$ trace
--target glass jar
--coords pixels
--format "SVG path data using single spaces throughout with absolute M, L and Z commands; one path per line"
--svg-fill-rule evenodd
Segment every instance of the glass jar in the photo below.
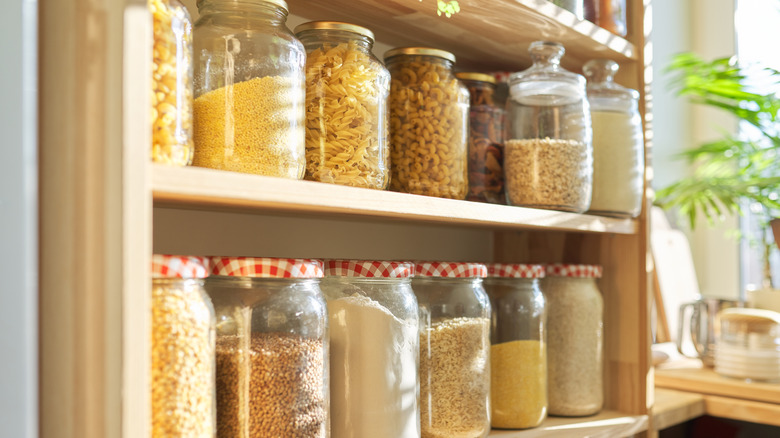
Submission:
M 589 104 L 586 95 L 585 79 L 560 67 L 560 59 L 564 52 L 563 46 L 555 42 L 538 41 L 531 44 L 529 50 L 533 64 L 529 69 L 511 76 L 507 112 L 505 146 L 505 164 L 507 202 L 512 205 L 568 211 L 580 213 L 589 209 L 593 171 L 592 158 L 592 137 Z
M 295 28 L 295 34 L 304 45 L 307 53 L 306 72 L 306 172 L 305 179 L 330 183 L 381 190 L 387 187 L 390 175 L 387 102 L 389 94 L 390 74 L 384 66 L 371 52 L 374 41 L 373 33 L 364 27 L 338 22 L 321 21 L 301 24 Z
M 298 179 L 303 178 L 305 168 L 304 91 L 305 50 L 285 24 L 288 11 L 284 0 L 198 0 L 199 17 L 194 27 L 194 133 L 195 151 L 193 165 L 238 172 Z
M 385 61 L 391 75 L 390 109 L 391 178 L 390 189 L 395 191 L 454 199 L 464 199 L 468 191 L 467 156 L 469 103 L 468 89 L 453 75 L 455 56 L 443 50 L 416 47 L 392 49 L 385 54 Z
M 212 276 L 206 280 L 206 289 L 213 301 L 217 317 L 216 364 L 217 430 L 219 438 L 286 437 L 330 437 L 329 412 L 327 308 L 318 283 L 323 274 L 321 262 L 316 260 L 239 257 L 212 257 Z
M 541 285 L 547 300 L 548 315 L 547 334 L 549 414 L 561 416 L 585 416 L 595 414 L 601 410 L 603 403 L 602 369 L 603 365 L 603 299 L 595 281 L 601 277 L 602 267 L 594 265 L 555 264 L 546 266 L 546 275 Z
M 381 261 L 328 260 L 325 267 L 326 275 L 321 284 L 327 300 L 330 321 L 331 419 L 333 437 L 344 438 L 416 438 L 420 436 L 418 393 L 418 305 L 410 284 L 414 269 L 412 263 Z
M 639 95 L 637 91 L 620 86 L 614 82 L 614 76 L 619 68 L 616 62 L 604 59 L 590 60 L 583 66 L 583 71 L 588 80 L 587 90 L 591 113 L 593 136 L 593 181 L 592 198 L 589 211 L 593 213 L 619 217 L 637 217 L 642 208 L 644 181 L 644 147 L 641 117 L 638 110 Z
M 487 436 L 490 431 L 490 303 L 482 284 L 487 272 L 486 265 L 477 263 L 422 262 L 416 263 L 415 276 L 411 283 L 420 307 L 420 382 L 421 438 L 479 438 Z
M 501 204 L 505 204 L 503 158 L 503 110 L 495 103 L 493 98 L 496 90 L 496 80 L 490 75 L 478 73 L 457 73 L 456 77 L 466 85 L 470 95 L 469 139 L 468 150 L 468 173 L 469 191 L 466 200 Z
M 583 0 L 551 0 L 552 3 L 556 5 L 573 13 L 578 19 L 582 20 L 585 16 L 584 9 L 584 5 Z
M 730 308 L 722 311 L 718 314 L 718 320 L 720 327 L 715 355 L 715 371 L 723 376 L 751 381 L 772 382 L 780 382 L 780 313 L 764 309 L 744 308 Z
M 598 0 L 598 20 L 597 24 L 601 27 L 619 36 L 627 36 L 627 25 L 626 0 Z
M 515 429 L 531 428 L 540 425 L 546 416 L 547 409 L 546 300 L 539 286 L 539 279 L 544 277 L 545 269 L 543 265 L 488 263 L 488 276 L 483 283 L 490 300 L 492 312 L 491 325 L 491 388 L 492 426 L 496 428 Z
M 215 379 L 215 314 L 211 301 L 203 289 L 203 280 L 208 274 L 207 260 L 201 257 L 153 255 L 152 262 L 151 375 L 151 385 L 152 437 L 159 438 L 187 437 L 200 438 L 213 438 L 215 434 L 216 413 L 214 385 Z
M 155 162 L 179 166 L 191 165 L 193 155 L 192 108 L 193 104 L 192 85 L 192 27 L 190 15 L 185 7 L 177 0 L 148 0 L 148 6 L 153 18 L 153 71 L 151 101 L 152 139 L 151 158 Z

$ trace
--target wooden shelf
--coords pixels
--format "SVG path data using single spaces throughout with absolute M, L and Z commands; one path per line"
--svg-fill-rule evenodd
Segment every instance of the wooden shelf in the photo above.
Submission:
M 653 427 L 657 430 L 662 430 L 701 416 L 706 415 L 704 397 L 699 394 L 660 388 L 655 388 L 655 401 L 652 409 L 653 421 Z
M 631 436 L 646 430 L 648 426 L 648 417 L 644 415 L 632 416 L 613 411 L 603 411 L 594 416 L 573 418 L 548 417 L 539 428 L 524 430 L 493 430 L 488 437 L 511 438 L 533 438 L 537 437 L 554 438 L 615 438 Z

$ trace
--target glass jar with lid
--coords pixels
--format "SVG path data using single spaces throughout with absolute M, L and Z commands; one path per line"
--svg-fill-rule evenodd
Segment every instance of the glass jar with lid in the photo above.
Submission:
M 492 313 L 491 324 L 491 388 L 492 424 L 493 428 L 518 429 L 532 428 L 540 425 L 546 416 L 547 408 L 546 301 L 539 284 L 545 273 L 544 265 L 500 263 L 488 264 L 488 276 L 484 281 L 485 289 L 490 299 Z
M 719 324 L 719 329 L 717 344 L 715 351 L 715 371 L 722 376 L 751 381 L 772 382 L 780 382 L 780 313 L 770 310 L 750 308 L 730 308 L 720 311 L 717 318 Z
M 325 264 L 325 277 L 322 282 L 322 289 L 327 299 L 330 325 L 331 429 L 334 437 L 353 438 L 367 437 L 378 438 L 415 438 L 420 436 L 420 414 L 418 404 L 418 354 L 419 342 L 417 301 L 411 287 L 414 264 L 406 262 L 350 260 L 327 260 Z
M 547 300 L 548 317 L 547 334 L 549 414 L 561 416 L 585 416 L 595 414 L 601 410 L 603 403 L 602 369 L 603 365 L 603 299 L 596 283 L 602 273 L 602 266 L 574 264 L 554 264 L 546 266 L 546 275 L 541 285 Z
M 420 308 L 420 381 L 421 437 L 426 438 L 479 438 L 487 436 L 490 431 L 490 325 L 491 311 L 488 297 L 483 287 L 483 279 L 487 274 L 486 265 L 478 263 L 435 262 L 417 262 L 412 286 Z
M 204 257 L 165 255 L 152 255 L 152 336 L 151 399 L 152 437 L 182 437 L 214 438 L 216 415 L 214 386 L 215 378 L 215 318 L 213 306 L 203 287 L 203 280 L 208 274 L 208 262 Z
M 513 74 L 510 78 L 506 125 L 505 148 L 505 178 L 507 201 L 510 205 L 568 211 L 581 213 L 587 210 L 590 203 L 593 173 L 590 111 L 586 94 L 585 79 L 580 75 L 569 72 L 560 66 L 560 60 L 564 52 L 563 46 L 555 42 L 538 41 L 531 44 L 529 50 L 533 64 L 529 69 Z
M 390 76 L 386 68 L 371 52 L 375 38 L 370 30 L 353 24 L 327 21 L 303 23 L 295 28 L 295 34 L 304 45 L 307 53 L 306 72 L 306 170 L 305 179 L 337 184 L 376 189 L 386 189 L 390 175 L 387 102 L 389 94 Z
M 194 26 L 194 136 L 195 150 L 193 164 L 197 166 L 239 172 L 296 179 L 303 178 L 305 167 L 304 94 L 305 66 L 305 52 L 303 46 L 285 25 L 288 12 L 285 0 L 198 0 L 199 17 Z
M 420 47 L 390 49 L 383 57 L 391 74 L 390 109 L 391 178 L 390 189 L 395 191 L 454 199 L 465 199 L 468 191 L 467 156 L 469 104 L 468 89 L 454 76 L 453 67 L 456 59 L 454 55 L 442 50 Z
M 216 367 L 217 437 L 244 438 L 264 436 L 301 437 L 330 437 L 329 402 L 327 308 L 318 283 L 323 274 L 322 262 L 317 260 L 243 257 L 213 257 L 212 274 L 206 281 L 206 289 L 213 301 L 216 314 Z

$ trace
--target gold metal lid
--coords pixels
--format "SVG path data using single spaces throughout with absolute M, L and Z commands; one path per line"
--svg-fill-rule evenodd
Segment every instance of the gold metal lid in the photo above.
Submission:
M 287 4 L 285 0 L 255 0 L 255 3 L 267 3 L 282 8 L 286 14 L 289 14 L 289 9 Z M 197 0 L 196 5 L 199 10 L 202 6 L 204 2 L 205 3 L 209 0 Z M 233 1 L 239 1 L 235 0 Z
M 467 72 L 459 72 L 454 75 L 459 79 L 485 82 L 492 84 L 496 84 L 496 81 L 494 77 L 488 74 L 481 73 Z
M 374 41 L 374 35 L 372 31 L 362 26 L 352 24 L 343 22 L 331 21 L 310 21 L 296 26 L 294 30 L 295 35 L 298 36 L 301 32 L 309 30 L 336 30 L 352 32 L 365 36 Z
M 450 61 L 454 63 L 456 60 L 455 55 L 449 52 L 443 50 L 423 47 L 403 47 L 389 50 L 385 53 L 384 58 L 385 60 L 400 55 L 419 55 L 439 57 Z

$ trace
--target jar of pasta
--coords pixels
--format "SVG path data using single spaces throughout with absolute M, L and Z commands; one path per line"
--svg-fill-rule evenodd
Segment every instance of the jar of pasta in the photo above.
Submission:
M 390 178 L 387 99 L 389 95 L 390 73 L 371 51 L 374 41 L 373 32 L 363 27 L 345 23 L 321 21 L 301 24 L 295 28 L 295 34 L 304 45 L 307 53 L 306 72 L 306 170 L 305 179 L 364 188 L 386 189 Z
M 195 150 L 193 164 L 197 166 L 246 173 L 295 179 L 303 178 L 305 168 L 304 121 L 304 75 L 305 53 L 303 46 L 285 25 L 288 12 L 285 0 L 198 0 L 200 16 L 194 26 L 194 136 Z
M 414 47 L 392 49 L 385 54 L 385 61 L 391 75 L 390 105 L 390 134 L 392 173 L 390 188 L 395 191 L 454 199 L 465 199 L 468 189 L 467 159 L 469 99 L 468 90 L 453 74 L 455 56 L 446 51 L 429 48 Z

